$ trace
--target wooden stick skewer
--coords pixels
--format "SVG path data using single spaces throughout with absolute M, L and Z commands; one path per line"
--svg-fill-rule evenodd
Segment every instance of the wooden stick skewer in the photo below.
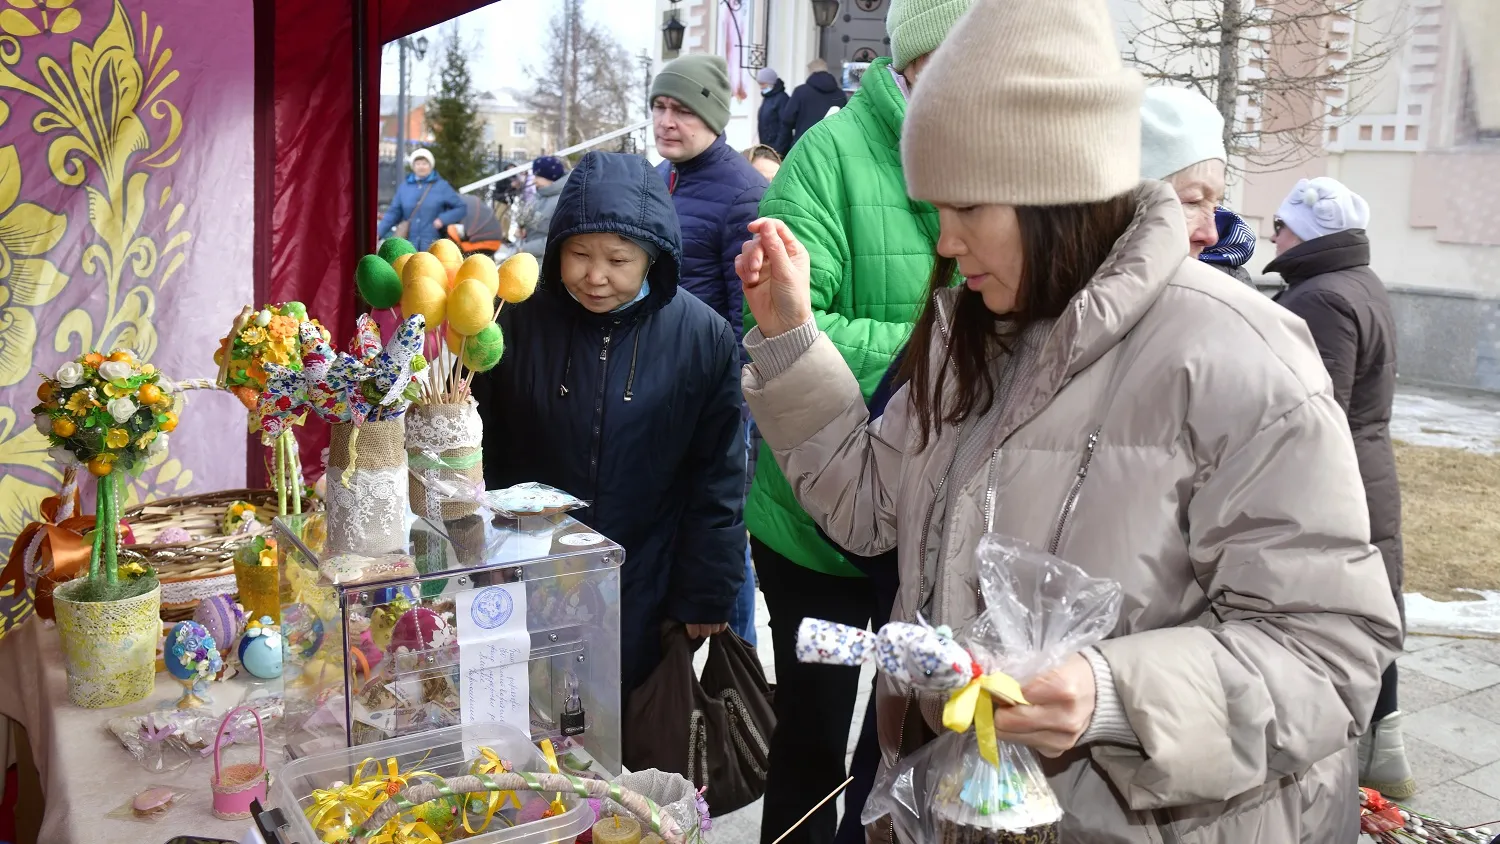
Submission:
M 812 816 L 822 806 L 839 795 L 847 786 L 851 784 L 854 778 L 851 776 L 813 807 L 800 819 L 778 837 L 772 844 L 778 844 Z

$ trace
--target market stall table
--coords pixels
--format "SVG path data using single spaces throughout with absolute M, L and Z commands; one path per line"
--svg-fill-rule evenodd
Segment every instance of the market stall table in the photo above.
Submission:
M 145 701 L 118 709 L 88 710 L 68 703 L 59 637 L 53 625 L 33 616 L 0 639 L 0 712 L 26 728 L 46 803 L 38 841 L 48 844 L 111 844 L 127 842 L 159 844 L 181 834 L 240 841 L 250 826 L 248 821 L 220 821 L 210 814 L 212 757 L 200 758 L 174 772 L 148 773 L 106 728 L 109 719 L 169 707 L 182 694 L 182 686 L 159 672 L 154 693 Z M 189 789 L 191 793 L 155 824 L 105 817 L 143 788 L 156 784 Z M 221 713 L 250 696 L 265 695 L 268 686 L 236 681 L 214 684 L 212 712 Z M 225 762 L 251 760 L 256 749 L 252 746 L 225 749 Z

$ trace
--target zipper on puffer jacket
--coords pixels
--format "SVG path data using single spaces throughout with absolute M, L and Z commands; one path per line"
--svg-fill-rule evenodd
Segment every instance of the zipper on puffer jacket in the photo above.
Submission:
M 1048 548 L 1049 553 L 1056 554 L 1065 530 L 1067 522 L 1075 507 L 1086 479 L 1091 462 L 1095 452 L 1102 428 L 1102 426 L 1093 431 L 1088 438 L 1084 455 L 1076 474 L 1074 483 L 1061 509 L 1054 533 Z
M 597 491 L 599 474 L 599 463 L 601 458 L 602 430 L 606 389 L 608 380 L 608 357 L 614 328 L 610 328 L 604 334 L 599 354 L 600 368 L 600 376 L 596 393 L 596 402 L 594 410 L 590 455 L 590 486 Z

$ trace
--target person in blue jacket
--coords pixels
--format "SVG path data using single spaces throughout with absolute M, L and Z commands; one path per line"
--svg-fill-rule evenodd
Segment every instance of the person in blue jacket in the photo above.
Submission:
M 779 157 L 784 158 L 790 150 L 792 129 L 782 122 L 782 111 L 789 99 L 784 82 L 773 68 L 767 67 L 761 69 L 756 76 L 761 88 L 762 101 L 758 111 L 758 142 L 774 149 Z
M 744 578 L 745 528 L 743 522 L 745 448 L 741 419 L 739 344 L 728 323 L 698 299 L 679 291 L 681 248 L 677 216 L 662 181 L 643 157 L 590 151 L 572 172 L 554 212 L 537 292 L 520 306 L 506 307 L 498 318 L 507 343 L 501 364 L 472 384 L 484 424 L 484 470 L 488 489 L 532 481 L 552 485 L 592 504 L 574 515 L 625 549 L 620 596 L 623 693 L 642 683 L 660 661 L 661 626 L 667 620 L 685 623 L 690 636 L 697 639 L 724 630 Z
M 681 287 L 709 305 L 731 325 L 737 343 L 742 337 L 743 291 L 733 261 L 751 235 L 748 224 L 758 217 L 758 208 L 768 182 L 743 156 L 729 146 L 723 134 L 730 115 L 730 88 L 725 58 L 701 54 L 684 56 L 669 62 L 653 80 L 650 93 L 655 147 L 664 160 L 658 168 L 680 220 L 683 246 Z M 742 550 L 745 584 L 729 621 L 736 634 L 755 646 L 755 581 L 747 538 Z M 743 435 L 748 445 L 751 427 L 746 413 Z
M 417 149 L 409 158 L 410 173 L 399 187 L 381 222 L 376 239 L 385 239 L 399 222 L 410 222 L 407 239 L 419 250 L 425 250 L 435 241 L 442 238 L 447 227 L 463 220 L 466 209 L 461 195 L 436 172 L 434 155 L 426 149 Z

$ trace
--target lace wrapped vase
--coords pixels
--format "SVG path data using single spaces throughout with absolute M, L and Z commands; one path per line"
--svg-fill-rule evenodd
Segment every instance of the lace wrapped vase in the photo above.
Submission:
M 85 708 L 106 708 L 126 705 L 144 699 L 154 691 L 156 646 L 161 633 L 159 587 L 143 595 L 116 601 L 77 602 L 69 596 L 88 582 L 86 578 L 61 584 L 54 593 L 57 622 L 61 639 L 70 703 Z
M 482 455 L 483 428 L 475 400 L 471 397 L 460 403 L 432 404 L 412 404 L 406 415 L 406 446 L 410 468 L 409 491 L 413 512 L 431 519 L 446 520 L 460 519 L 475 513 L 484 490 Z
M 332 426 L 327 472 L 327 549 L 331 554 L 351 553 L 372 557 L 404 552 L 407 545 L 405 521 L 408 510 L 407 469 L 403 421 L 368 421 L 361 425 L 339 424 Z

